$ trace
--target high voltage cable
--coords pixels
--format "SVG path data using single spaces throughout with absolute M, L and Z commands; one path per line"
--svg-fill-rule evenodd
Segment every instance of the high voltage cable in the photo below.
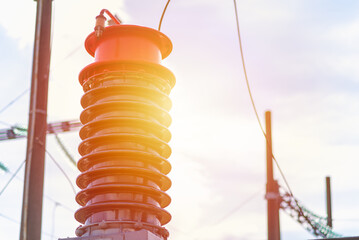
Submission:
M 60 206 L 65 209 L 71 212 L 72 214 L 74 211 L 74 210 L 59 202 L 53 199 L 46 195 L 44 196 L 49 200 L 54 202 L 56 206 Z M 9 184 L 16 176 L 18 172 L 21 168 L 25 161 L 23 161 L 21 165 L 19 167 L 12 175 L 12 176 L 6 185 L 2 190 L 0 193 L 0 195 L 1 195 Z M 13 222 L 17 224 L 19 224 L 21 223 L 16 220 L 11 218 L 1 213 L 0 212 L 0 217 L 2 217 L 7 220 Z M 49 236 L 52 238 L 54 238 L 54 237 L 53 230 L 51 234 L 47 233 L 42 231 L 42 234 Z M 24 181 L 20 179 L 19 179 L 17 180 Z M 9 170 L 8 173 L 11 173 Z M 56 238 L 58 238 L 57 236 Z M 53 217 L 54 219 L 54 216 Z
M 56 209 L 58 206 L 57 202 L 56 204 L 55 202 L 53 209 L 52 216 L 52 220 L 51 235 L 51 239 L 54 239 L 55 225 L 55 217 Z
M 16 102 L 30 90 L 30 88 L 28 88 L 25 90 L 20 94 L 12 100 L 0 110 L 0 114 L 2 113 L 8 108 Z M 67 59 L 79 50 L 81 49 L 81 46 L 78 46 L 62 59 L 59 63 L 63 63 L 62 62 Z M 55 14 L 53 14 L 52 19 L 51 36 L 51 45 L 52 47 L 53 37 L 53 30 L 54 24 Z M 12 125 L 3 121 L 0 121 L 0 123 L 4 125 L 10 126 Z M 53 9 L 54 11 L 55 10 L 55 6 L 53 3 Z
M 11 106 L 23 97 L 30 89 L 30 88 L 25 89 L 22 93 L 17 96 L 6 105 L 0 110 L 0 114 L 2 114 L 5 110 Z M 62 59 L 60 63 L 61 63 L 65 60 L 71 56 L 79 50 L 81 49 L 81 46 L 78 46 Z M 13 126 L 12 125 L 3 121 L 0 121 L 1 124 L 9 126 Z
M 252 105 L 254 111 L 259 125 L 262 132 L 268 144 L 267 134 L 266 136 L 266 134 L 260 120 L 255 104 L 251 91 L 247 74 L 244 57 L 240 32 L 237 7 L 236 0 L 233 0 L 234 4 L 235 13 L 237 29 L 238 38 L 241 56 L 243 68 L 244 73 L 247 87 L 250 98 Z M 284 174 L 272 152 L 272 157 L 287 187 L 292 196 L 293 194 Z
M 254 101 L 251 91 L 248 79 L 245 63 L 243 51 L 241 38 L 240 34 L 240 30 L 238 16 L 237 5 L 236 0 L 233 0 L 236 20 L 237 31 L 239 44 L 242 62 L 246 83 L 249 95 L 251 100 L 252 106 L 256 116 L 258 123 L 263 134 L 268 144 L 268 142 L 269 142 L 266 134 L 260 120 Z M 278 162 L 272 152 L 272 157 L 287 187 L 289 192 L 294 199 L 294 195 L 284 174 L 280 167 Z M 303 215 L 303 211 L 302 209 L 299 205 L 295 199 L 295 201 L 298 207 L 302 213 Z
M 27 89 L 17 96 L 6 105 L 0 110 L 0 114 L 2 113 L 8 108 L 16 102 L 30 90 L 28 87 Z
M 203 225 L 199 227 L 196 227 L 196 228 L 189 231 L 188 232 L 177 229 L 177 231 L 178 231 L 192 238 L 195 234 L 203 232 L 203 228 L 207 228 L 209 227 L 216 226 L 232 215 L 238 211 L 243 207 L 250 202 L 262 192 L 262 190 L 260 190 L 256 192 L 248 197 L 235 207 L 229 212 L 220 218 L 218 220 L 207 225 Z
M 20 222 L 16 220 L 1 213 L 0 212 L 0 217 L 1 217 L 7 220 L 17 224 L 18 224 L 19 226 Z M 46 232 L 42 231 L 41 232 L 41 233 L 50 237 L 54 237 L 52 235 Z M 57 239 L 60 237 L 56 237 Z
M 280 208 L 284 210 L 288 215 L 294 219 L 299 223 L 309 232 L 314 235 L 319 236 L 326 238 L 340 237 L 343 235 L 333 232 L 332 227 L 328 226 L 326 220 L 328 218 L 317 215 L 300 204 L 298 200 L 293 197 L 290 193 L 286 192 L 283 194 L 281 194 L 281 201 Z M 304 225 L 307 224 L 308 226 Z
M 1 213 L 0 212 L 0 217 L 3 217 L 4 219 L 8 219 L 7 220 L 12 222 L 15 223 L 19 224 L 20 223 L 16 220 Z
M 68 54 L 64 57 L 60 63 L 65 60 L 67 59 L 77 52 L 82 48 L 82 45 L 80 45 L 75 48 Z
M 170 0 L 168 0 L 162 13 L 159 24 L 158 31 L 162 30 L 161 29 L 163 18 L 167 9 L 168 6 L 170 2 Z
M 69 183 L 75 195 L 76 195 L 76 191 L 74 186 L 71 181 L 69 177 L 60 165 L 55 159 L 49 152 L 45 147 L 45 152 L 47 153 L 50 158 L 55 164 L 63 174 Z
M 30 88 L 27 88 L 26 90 L 21 93 L 21 94 L 16 97 L 0 110 L 0 115 L 3 112 L 12 105 L 16 102 L 30 90 Z M 53 41 L 53 29 L 51 32 L 51 38 L 50 49 Z M 2 124 L 9 125 L 6 123 L 1 121 L 1 123 L 4 123 Z
M 268 139 L 260 120 L 259 117 L 253 98 L 249 84 L 248 78 L 245 65 L 244 57 L 241 40 L 239 24 L 237 7 L 236 0 L 233 0 L 234 4 L 236 20 L 238 37 L 241 55 L 243 68 L 244 73 L 248 91 L 251 101 L 258 123 L 263 134 L 266 140 L 267 144 L 269 143 Z M 300 205 L 297 200 L 294 196 L 292 191 L 286 178 L 281 168 L 280 167 L 278 162 L 272 152 L 272 158 L 274 161 L 288 189 L 289 193 L 297 207 L 298 207 L 299 213 L 303 216 L 304 216 L 307 221 L 308 224 L 314 229 L 318 229 L 322 233 L 323 228 L 328 226 L 319 225 L 317 222 L 311 222 L 308 218 L 304 213 L 304 211 L 311 214 L 316 217 L 316 215 L 309 211 L 304 208 L 304 210 Z M 330 228 L 326 229 L 324 230 L 326 230 L 325 234 L 328 234 L 332 236 L 340 236 L 335 233 L 332 232 Z M 317 235 L 317 232 L 314 232 L 315 235 Z
M 57 204 L 64 209 L 72 213 L 76 211 L 70 207 L 67 206 L 62 203 L 55 200 L 49 196 L 45 194 L 44 193 L 44 197 L 49 200 Z M 13 173 L 9 170 L 7 173 L 12 174 L 14 174 L 15 177 L 13 177 L 19 181 L 23 182 L 25 180 L 23 179 L 22 178 L 17 176 L 17 174 Z
M 5 191 L 8 186 L 12 181 L 20 170 L 26 161 L 27 160 L 24 160 L 17 169 L 12 175 L 11 177 L 0 192 L 0 197 L 4 191 Z
M 50 158 L 55 164 L 58 168 L 63 174 L 69 183 L 75 195 L 76 195 L 76 191 L 74 186 L 71 181 L 69 177 L 58 162 L 55 159 L 46 148 L 44 144 L 40 141 L 36 141 L 45 149 L 43 150 L 47 153 Z
M 76 167 L 76 161 L 67 149 L 65 145 L 57 133 L 59 127 L 59 123 L 49 123 L 47 127 L 48 127 L 47 132 L 55 135 L 55 139 L 59 146 L 71 163 L 73 165 Z M 27 136 L 27 128 L 16 126 L 11 126 L 11 129 L 5 130 L 0 130 L 0 140 L 5 140 L 14 139 Z M 0 162 L 0 169 L 7 171 L 7 169 L 5 165 Z M 70 128 L 75 128 L 77 124 L 78 123 L 71 123 L 67 122 L 70 126 Z M 9 133 L 10 131 L 14 136 L 10 138 L 8 137 Z M 71 129 L 66 130 L 66 131 L 70 131 Z M 8 135 L 4 137 L 3 138 L 4 135 Z M 63 128 L 62 132 L 63 131 L 65 131 Z M 60 123 L 61 124 L 65 122 Z
M 281 168 L 280 167 L 278 162 L 274 156 L 272 152 L 272 157 L 282 177 L 285 183 L 287 188 L 288 188 L 289 193 L 294 197 L 293 193 L 285 176 Z
M 262 192 L 262 190 L 258 190 L 258 191 L 254 193 L 247 198 L 245 199 L 237 205 L 233 207 L 233 209 L 229 212 L 221 217 L 216 221 L 208 224 L 211 226 L 215 226 L 222 222 L 229 217 L 241 209 L 255 198 Z M 194 228 L 187 231 L 182 230 L 175 227 L 169 223 L 169 227 L 183 235 L 189 236 L 190 237 L 197 233 L 198 232 L 202 232 L 203 230 L 202 231 L 203 228 L 208 227 L 208 225 L 204 225 L 197 227 Z M 198 156 L 189 155 L 186 153 L 181 151 L 181 155 L 182 154 L 189 158 L 197 158 L 198 160 L 202 160 L 200 158 L 198 159 Z
M 75 210 L 70 207 L 67 206 L 62 203 L 59 202 L 46 195 L 45 194 L 45 198 L 46 198 L 59 206 L 68 211 L 72 213 L 76 212 L 75 211 Z
M 263 190 L 260 190 L 251 195 L 246 199 L 243 201 L 228 213 L 218 220 L 217 221 L 214 225 L 216 225 L 220 223 L 232 215 L 243 207 L 250 202 L 259 195 L 262 191 Z
M 56 207 L 59 206 L 71 212 L 72 214 L 74 211 L 74 210 L 59 202 L 53 199 L 46 195 L 44 197 L 51 201 L 53 201 Z M 16 176 L 18 172 L 21 168 L 25 161 L 22 162 L 22 163 L 16 171 L 16 172 L 13 173 L 12 176 L 8 182 L 5 186 L 0 193 L 0 197 L 10 183 Z M 0 217 L 2 217 L 6 219 L 15 223 L 20 224 L 18 221 L 11 218 L 5 215 L 0 213 Z M 46 235 L 50 236 L 53 240 L 54 236 L 54 226 L 53 226 L 51 234 L 45 232 L 41 232 L 45 235 Z M 54 221 L 54 211 L 53 213 L 53 223 Z M 20 179 L 19 179 L 17 180 L 24 181 Z M 9 173 L 11 172 L 9 171 L 8 171 Z M 57 236 L 56 238 L 58 238 Z
M 238 14 L 236 0 L 234 0 L 234 5 L 236 21 L 237 31 L 238 39 L 240 50 L 242 62 L 243 69 L 246 82 L 247 88 L 250 98 L 252 105 L 254 111 L 259 125 L 264 136 L 266 137 L 266 134 L 262 125 L 256 108 L 249 83 L 249 82 L 246 69 L 244 57 L 242 45 L 242 42 L 240 32 L 240 27 L 238 18 Z
M 74 166 L 76 167 L 76 162 L 65 146 L 56 132 L 54 133 L 55 137 L 55 138 L 58 144 L 67 157 Z

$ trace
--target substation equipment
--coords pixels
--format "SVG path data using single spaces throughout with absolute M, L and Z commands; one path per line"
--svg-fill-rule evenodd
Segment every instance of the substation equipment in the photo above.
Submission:
M 141 26 L 120 24 L 119 22 L 105 27 L 104 9 L 96 19 L 95 31 L 88 36 L 85 42 L 86 51 L 94 58 L 94 62 L 83 69 L 78 76 L 84 91 L 81 104 L 84 109 L 79 117 L 83 125 L 79 133 L 82 140 L 78 149 L 82 157 L 78 162 L 78 168 L 81 172 L 75 183 L 82 189 L 76 196 L 76 201 L 82 206 L 75 214 L 75 219 L 82 224 L 75 231 L 77 237 L 64 239 L 128 240 L 167 239 L 170 233 L 162 226 L 170 222 L 171 216 L 164 208 L 170 204 L 171 198 L 164 192 L 171 187 L 171 180 L 165 175 L 171 171 L 171 166 L 167 159 L 172 154 L 168 143 L 172 137 L 168 129 L 172 119 L 168 113 L 171 107 L 171 101 L 168 96 L 175 83 L 175 78 L 172 72 L 160 64 L 161 60 L 167 57 L 173 48 L 169 38 L 157 30 Z

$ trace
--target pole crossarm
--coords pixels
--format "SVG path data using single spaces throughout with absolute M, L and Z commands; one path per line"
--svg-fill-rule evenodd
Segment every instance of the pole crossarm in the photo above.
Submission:
M 47 126 L 47 134 L 52 134 L 65 132 L 76 131 L 80 129 L 82 125 L 78 120 L 69 120 L 71 121 L 67 121 L 48 123 Z M 10 128 L 4 129 L 0 129 L 0 141 L 10 140 L 15 139 L 22 138 L 26 138 L 27 134 L 27 128 L 22 127 L 15 125 Z
M 290 194 L 282 189 L 281 194 L 281 201 L 280 208 L 304 227 L 307 231 L 313 235 L 325 238 L 332 238 L 343 237 L 340 234 L 333 232 L 332 228 L 327 225 L 327 217 L 323 217 L 316 214 L 311 211 L 299 203 L 299 201 Z

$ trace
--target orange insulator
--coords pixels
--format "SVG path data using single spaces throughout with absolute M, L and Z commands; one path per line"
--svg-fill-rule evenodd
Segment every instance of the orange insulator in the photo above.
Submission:
M 78 168 L 82 172 L 77 179 L 77 184 L 82 190 L 76 195 L 76 200 L 82 207 L 75 214 L 75 218 L 84 225 L 80 226 L 76 232 L 77 236 L 92 236 L 110 233 L 117 233 L 145 229 L 165 239 L 168 237 L 168 231 L 162 226 L 170 221 L 171 216 L 164 208 L 170 204 L 170 198 L 165 192 L 172 185 L 167 175 L 172 167 L 167 160 L 171 153 L 171 149 L 168 145 L 171 135 L 167 128 L 171 122 L 171 118 L 168 112 L 171 107 L 171 102 L 168 96 L 175 83 L 175 78 L 171 71 L 161 65 L 161 60 L 169 55 L 172 49 L 172 44 L 168 37 L 156 30 L 150 28 L 132 25 L 112 25 L 104 28 L 100 34 L 93 32 L 86 38 L 85 47 L 89 54 L 95 58 L 95 62 L 87 66 L 80 72 L 79 79 L 85 93 L 81 100 L 81 104 L 84 109 L 79 118 L 84 125 L 80 131 L 81 143 L 79 147 L 79 152 L 82 156 L 78 163 Z

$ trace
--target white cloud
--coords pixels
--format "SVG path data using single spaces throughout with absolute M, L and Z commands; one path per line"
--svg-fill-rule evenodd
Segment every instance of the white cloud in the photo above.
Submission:
M 34 36 L 34 32 L 36 13 L 36 1 L 18 0 L 20 1 L 8 1 L 1 7 L 0 14 L 0 25 L 6 29 L 8 35 L 12 38 L 17 40 L 21 49 L 32 44 Z
M 86 1 L 82 0 L 72 1 L 66 0 L 68 1 L 53 1 L 53 29 L 57 37 L 64 38 L 71 36 L 72 39 L 82 38 L 92 31 L 95 23 L 95 18 L 103 8 L 107 8 L 114 13 L 118 13 L 120 17 L 126 20 L 130 18 L 124 11 L 124 1 L 120 0 L 116 1 L 106 0 L 100 2 L 93 0 Z M 18 0 L 20 1 L 7 1 L 5 5 L 1 8 L 0 15 L 0 23 L 6 30 L 10 37 L 18 40 L 21 48 L 25 46 L 31 45 L 33 41 L 36 17 L 36 1 Z

